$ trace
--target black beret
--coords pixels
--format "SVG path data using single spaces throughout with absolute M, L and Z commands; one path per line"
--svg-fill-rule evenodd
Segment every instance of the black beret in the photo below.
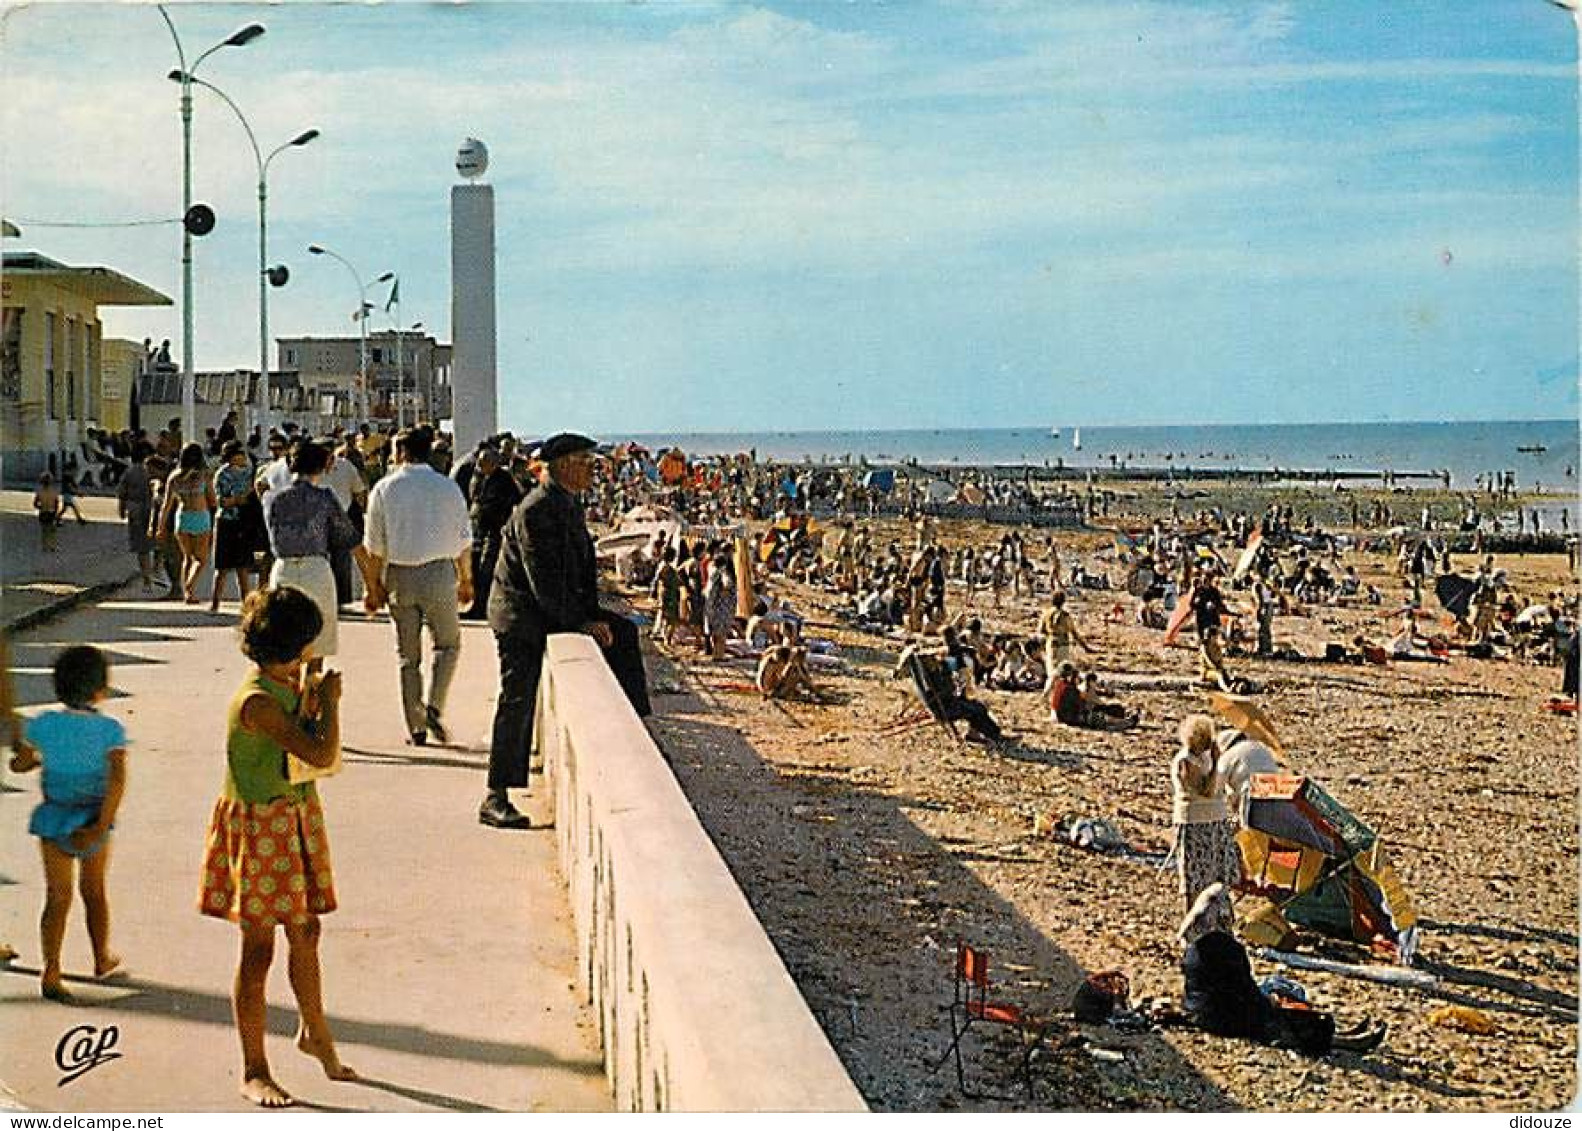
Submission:
M 594 450 L 597 446 L 597 442 L 585 436 L 574 433 L 562 433 L 551 437 L 544 442 L 538 453 L 538 458 L 547 463 L 568 455 Z

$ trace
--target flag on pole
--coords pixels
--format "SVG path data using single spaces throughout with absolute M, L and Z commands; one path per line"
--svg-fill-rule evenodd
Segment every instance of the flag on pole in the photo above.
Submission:
M 388 298 L 383 310 L 388 314 L 391 310 L 392 306 L 399 304 L 400 299 L 399 294 L 399 285 L 400 281 L 397 277 L 392 286 Z

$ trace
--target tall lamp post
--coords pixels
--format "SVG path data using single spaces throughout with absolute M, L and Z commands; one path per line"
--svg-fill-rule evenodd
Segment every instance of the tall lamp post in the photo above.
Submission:
M 183 140 L 182 202 L 183 216 L 188 216 L 192 207 L 192 105 L 191 88 L 196 70 L 207 57 L 224 47 L 242 47 L 265 34 L 265 27 L 256 23 L 247 25 L 200 54 L 189 66 L 177 31 L 163 5 L 156 5 L 172 36 L 177 51 L 181 86 L 180 110 Z M 184 437 L 190 441 L 196 433 L 195 404 L 192 238 L 192 230 L 184 222 L 182 253 L 182 327 L 183 341 L 182 424 Z
M 369 284 L 365 284 L 354 266 L 340 254 L 315 243 L 307 248 L 310 254 L 328 256 L 340 262 L 351 273 L 358 288 L 359 300 L 355 317 L 359 324 L 360 333 L 359 352 L 359 414 L 362 421 L 369 420 L 367 345 L 367 317 L 369 310 L 367 292 Z M 376 279 L 375 283 L 389 281 L 395 277 L 391 272 L 385 272 Z
M 257 172 L 258 216 L 259 357 L 260 363 L 259 382 L 255 395 L 255 423 L 262 427 L 269 423 L 268 354 L 268 289 L 270 284 L 283 285 L 290 275 L 284 266 L 270 268 L 267 263 L 267 178 L 269 166 L 273 159 L 288 148 L 304 146 L 320 136 L 320 130 L 310 128 L 273 150 L 266 156 L 262 154 L 253 130 L 237 105 L 224 91 L 206 80 L 185 75 L 179 71 L 172 71 L 169 76 L 173 81 L 190 83 L 204 87 L 222 99 L 236 115 L 246 134 L 254 154 Z

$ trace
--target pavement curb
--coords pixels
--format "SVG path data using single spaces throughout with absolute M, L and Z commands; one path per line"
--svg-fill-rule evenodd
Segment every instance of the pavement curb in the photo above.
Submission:
M 29 629 L 63 614 L 83 604 L 94 602 L 113 594 L 141 575 L 135 572 L 124 578 L 94 584 L 5 622 L 3 628 L 10 635 Z

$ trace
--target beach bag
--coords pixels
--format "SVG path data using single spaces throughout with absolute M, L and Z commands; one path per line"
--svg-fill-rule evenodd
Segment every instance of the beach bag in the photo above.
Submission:
M 1085 1023 L 1096 1024 L 1106 1022 L 1116 1009 L 1125 1007 L 1129 993 L 1129 980 L 1120 971 L 1104 971 L 1088 975 L 1078 987 L 1072 1000 L 1071 1009 L 1077 1020 Z

